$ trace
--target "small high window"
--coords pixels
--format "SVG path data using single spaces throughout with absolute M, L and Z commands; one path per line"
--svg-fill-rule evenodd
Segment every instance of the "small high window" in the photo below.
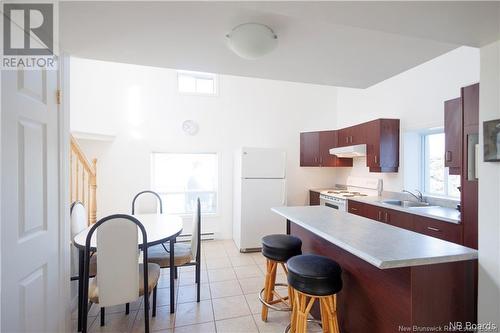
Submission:
M 214 96 L 218 94 L 217 74 L 199 72 L 183 71 L 178 71 L 177 77 L 178 85 L 178 89 L 180 93 Z

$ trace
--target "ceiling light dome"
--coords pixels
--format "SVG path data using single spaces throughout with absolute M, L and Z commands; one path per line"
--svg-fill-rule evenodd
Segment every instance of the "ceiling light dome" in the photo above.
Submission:
M 265 25 L 257 23 L 246 23 L 237 26 L 228 34 L 226 36 L 228 40 L 228 45 L 231 50 L 239 56 L 245 59 L 256 59 L 269 53 L 277 46 L 277 36 L 272 29 Z

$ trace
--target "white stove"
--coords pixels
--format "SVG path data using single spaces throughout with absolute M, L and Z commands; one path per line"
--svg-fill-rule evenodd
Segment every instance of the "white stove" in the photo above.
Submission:
M 320 204 L 343 211 L 347 211 L 347 200 L 354 197 L 373 196 L 380 195 L 382 191 L 382 180 L 380 179 L 348 177 L 345 187 L 331 190 L 327 190 L 320 192 Z

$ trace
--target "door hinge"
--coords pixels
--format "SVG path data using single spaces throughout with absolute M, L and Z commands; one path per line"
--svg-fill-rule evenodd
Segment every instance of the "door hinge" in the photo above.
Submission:
M 59 88 L 56 92 L 56 102 L 59 106 L 62 102 L 62 92 Z

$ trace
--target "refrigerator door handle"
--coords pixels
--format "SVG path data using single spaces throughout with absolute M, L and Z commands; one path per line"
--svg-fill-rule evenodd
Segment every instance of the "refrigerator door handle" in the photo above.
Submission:
M 283 206 L 287 205 L 286 204 L 286 192 L 287 194 L 286 187 L 286 181 L 284 181 L 283 190 Z

